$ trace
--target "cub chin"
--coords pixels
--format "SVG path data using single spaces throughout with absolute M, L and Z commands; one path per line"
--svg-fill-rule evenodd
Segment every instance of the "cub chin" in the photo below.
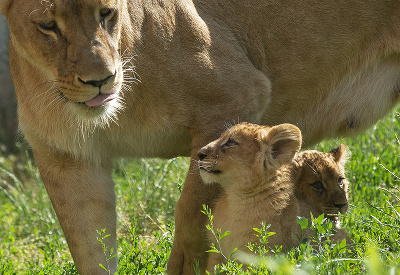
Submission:
M 221 248 L 223 255 L 230 255 L 234 248 L 238 248 L 233 257 L 237 256 L 238 251 L 245 252 L 250 252 L 246 246 L 249 242 L 257 243 L 258 239 L 253 228 L 259 228 L 262 222 L 272 225 L 269 230 L 277 233 L 268 239 L 270 246 L 281 245 L 286 249 L 298 244 L 298 235 L 300 230 L 295 218 L 301 213 L 295 196 L 293 183 L 290 179 L 289 174 L 280 173 L 279 168 L 283 165 L 291 162 L 301 146 L 301 132 L 296 126 L 289 124 L 283 124 L 273 127 L 263 126 L 247 123 L 243 123 L 234 126 L 222 134 L 220 138 L 202 148 L 198 153 L 200 174 L 205 184 L 218 184 L 222 186 L 223 192 L 217 200 L 213 209 L 213 227 L 221 229 L 221 232 L 230 231 L 230 233 L 220 241 Z M 208 261 L 207 270 L 212 271 L 215 265 L 223 261 L 222 255 L 210 252 Z M 212 232 L 209 232 L 209 239 L 213 240 Z
M 345 176 L 345 165 L 347 158 L 347 147 L 343 144 L 327 153 L 311 150 L 304 151 L 298 154 L 292 163 L 285 168 L 291 175 L 295 184 L 295 194 L 299 204 L 300 210 L 300 216 L 310 219 L 310 211 L 315 218 L 324 213 L 326 218 L 330 219 L 337 233 L 333 236 L 333 240 L 341 240 L 345 237 L 349 243 L 350 239 L 340 227 L 339 213 L 345 213 L 348 209 L 348 182 Z

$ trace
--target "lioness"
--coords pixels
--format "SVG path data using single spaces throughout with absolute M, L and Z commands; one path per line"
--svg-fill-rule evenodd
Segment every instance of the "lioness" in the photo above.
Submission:
M 293 123 L 302 130 L 305 147 L 326 138 L 359 133 L 390 111 L 399 102 L 400 58 L 400 0 L 315 1 L 311 0 L 280 2 L 265 0 L 232 1 L 224 0 L 0 0 L 0 11 L 8 20 L 10 31 L 9 55 L 12 74 L 17 96 L 20 128 L 31 146 L 44 182 L 63 229 L 78 271 L 82 274 L 106 273 L 98 265 L 106 263 L 95 231 L 104 228 L 112 235 L 104 241 L 109 248 L 116 248 L 115 196 L 111 176 L 111 159 L 124 156 L 155 157 L 190 156 L 196 160 L 199 148 L 218 137 L 225 124 L 238 120 L 270 125 Z M 194 259 L 199 260 L 200 268 L 204 270 L 207 258 L 204 225 L 206 218 L 200 211 L 203 203 L 210 205 L 219 192 L 217 188 L 203 185 L 196 165 L 192 163 L 175 213 L 176 231 L 168 267 L 170 274 L 193 274 Z M 117 271 L 117 257 L 109 261 L 111 272 Z
M 219 229 L 223 232 L 230 231 L 229 235 L 220 240 L 221 251 L 226 255 L 230 255 L 235 247 L 242 252 L 249 252 L 247 246 L 249 242 L 257 243 L 258 239 L 253 228 L 259 228 L 262 221 L 271 225 L 269 230 L 277 233 L 268 239 L 270 246 L 281 245 L 286 249 L 299 243 L 297 235 L 301 230 L 295 221 L 300 212 L 298 203 L 294 194 L 294 184 L 291 180 L 290 174 L 281 174 L 278 169 L 283 165 L 289 163 L 301 147 L 301 132 L 296 126 L 289 124 L 282 124 L 274 127 L 262 126 L 247 123 L 243 123 L 234 126 L 221 135 L 221 137 L 202 148 L 198 153 L 200 174 L 205 184 L 218 184 L 222 186 L 223 192 L 215 203 L 213 225 L 215 230 Z M 222 255 L 217 253 L 210 253 L 207 266 L 207 271 L 212 272 L 216 264 L 223 261 Z M 213 240 L 213 235 L 209 231 L 209 239 Z

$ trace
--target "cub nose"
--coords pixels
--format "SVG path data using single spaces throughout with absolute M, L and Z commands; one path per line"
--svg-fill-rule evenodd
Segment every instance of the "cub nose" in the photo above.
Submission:
M 200 161 L 204 160 L 206 158 L 207 154 L 203 152 L 200 151 L 197 155 Z
M 340 209 L 341 209 L 347 204 L 334 204 L 334 206 Z

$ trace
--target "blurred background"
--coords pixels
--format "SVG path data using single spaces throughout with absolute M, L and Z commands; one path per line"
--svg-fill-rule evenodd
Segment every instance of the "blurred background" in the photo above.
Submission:
M 8 55 L 8 44 L 9 34 L 7 22 L 3 15 L 0 14 L 0 154 L 7 154 L 13 151 L 15 142 L 17 127 L 17 105 L 9 68 Z

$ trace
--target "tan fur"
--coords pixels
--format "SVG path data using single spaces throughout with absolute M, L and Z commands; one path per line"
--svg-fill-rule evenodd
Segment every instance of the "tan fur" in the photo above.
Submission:
M 293 123 L 302 130 L 306 146 L 325 138 L 354 134 L 372 125 L 399 102 L 400 4 L 399 0 L 335 1 L 322 2 L 313 0 L 292 1 L 285 3 L 267 0 L 230 1 L 222 0 L 155 1 L 151 0 L 1 0 L 0 10 L 8 19 L 10 30 L 10 66 L 17 95 L 20 127 L 32 148 L 64 231 L 74 259 L 81 274 L 101 273 L 98 263 L 103 253 L 96 239 L 96 229 L 108 228 L 115 234 L 115 210 L 107 203 L 99 203 L 97 208 L 92 208 L 91 190 L 102 189 L 97 200 L 111 202 L 114 198 L 109 168 L 110 159 L 123 156 L 148 157 L 195 156 L 201 147 L 218 137 L 225 124 L 244 121 L 270 125 Z M 202 203 L 209 204 L 218 194 L 218 188 L 202 184 L 196 165 L 192 164 L 175 213 L 176 234 L 168 268 L 170 274 L 193 273 L 194 258 L 198 259 L 203 270 L 205 263 L 204 232 L 200 229 L 206 220 L 200 212 Z M 82 103 L 95 97 L 100 90 L 89 82 L 107 79 L 100 92 L 118 97 L 98 107 L 89 107 Z M 112 8 L 112 14 L 101 20 L 102 8 Z M 116 249 L 115 239 L 106 244 Z M 75 192 L 76 185 L 87 189 Z M 110 269 L 116 270 L 115 257 Z
M 332 152 L 325 153 L 313 150 L 304 151 L 297 155 L 292 164 L 285 168 L 285 173 L 289 173 L 295 182 L 295 194 L 300 207 L 300 216 L 310 219 L 310 211 L 315 218 L 323 214 L 332 221 L 334 229 L 338 232 L 333 237 L 334 241 L 340 241 L 345 237 L 349 245 L 350 239 L 344 231 L 340 227 L 340 220 L 338 216 L 339 213 L 345 213 L 348 209 L 348 183 L 345 173 L 345 163 L 347 159 L 347 148 L 343 144 L 331 151 Z
M 229 231 L 229 235 L 220 240 L 221 252 L 228 257 L 236 247 L 240 252 L 249 253 L 247 246 L 249 242 L 257 245 L 259 241 L 253 228 L 259 228 L 262 222 L 271 225 L 269 231 L 277 233 L 268 239 L 268 245 L 273 248 L 276 244 L 286 249 L 299 244 L 300 228 L 296 220 L 297 215 L 310 219 L 310 211 L 315 218 L 324 213 L 332 222 L 337 233 L 332 237 L 336 241 L 345 238 L 350 241 L 346 233 L 340 228 L 339 213 L 345 213 L 348 208 L 347 193 L 348 183 L 345 177 L 346 147 L 342 145 L 328 153 L 312 150 L 308 150 L 300 153 L 291 161 L 294 155 L 300 148 L 300 134 L 295 127 L 288 124 L 276 126 L 272 128 L 245 123 L 233 127 L 222 134 L 220 138 L 204 147 L 198 152 L 200 174 L 205 184 L 218 184 L 222 186 L 223 191 L 215 203 L 213 211 L 213 231 L 220 229 L 222 233 Z M 221 254 L 211 253 L 208 258 L 207 271 L 212 272 L 215 265 L 225 261 Z M 286 145 L 277 154 L 267 148 L 274 148 L 276 144 Z M 285 155 L 281 160 L 279 165 L 274 165 L 268 160 L 273 155 L 273 159 L 278 160 Z M 215 243 L 215 237 L 212 232 L 208 232 L 209 241 Z M 304 238 L 313 233 L 308 230 L 303 233 Z M 265 136 L 275 137 L 266 140 Z M 239 254 L 235 251 L 234 258 Z M 276 134 L 279 130 L 278 140 Z
M 216 202 L 212 214 L 214 215 L 213 224 L 214 230 L 221 229 L 222 233 L 230 230 L 230 234 L 220 241 L 221 250 L 224 255 L 229 256 L 235 247 L 242 252 L 250 252 L 246 247 L 249 242 L 256 244 L 258 239 L 253 228 L 261 228 L 261 221 L 271 225 L 269 230 L 278 233 L 268 239 L 270 247 L 282 245 L 284 249 L 294 246 L 298 243 L 299 227 L 296 223 L 296 217 L 299 213 L 299 208 L 294 193 L 294 187 L 290 177 L 286 177 L 277 171 L 281 166 L 291 161 L 301 145 L 301 134 L 299 129 L 293 125 L 285 124 L 272 127 L 243 123 L 233 127 L 225 132 L 220 138 L 201 149 L 198 154 L 200 159 L 199 165 L 201 177 L 206 184 L 218 184 L 222 186 L 223 192 Z M 221 255 L 216 253 L 210 253 L 207 266 L 207 270 L 211 272 L 215 264 L 220 263 L 223 259 Z M 215 237 L 209 231 L 209 239 L 215 243 Z

